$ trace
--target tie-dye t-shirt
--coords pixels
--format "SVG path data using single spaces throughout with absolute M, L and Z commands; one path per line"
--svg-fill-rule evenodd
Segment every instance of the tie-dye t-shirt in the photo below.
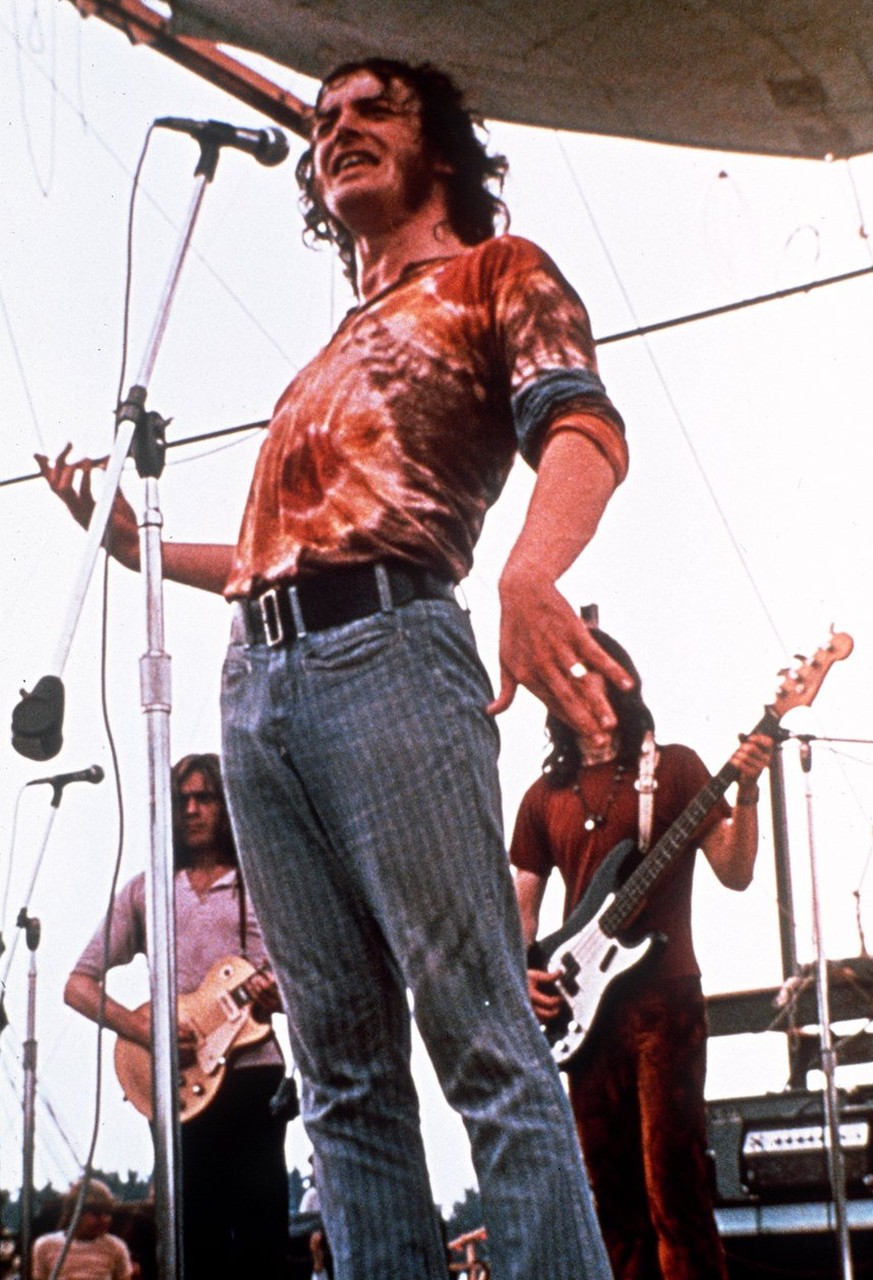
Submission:
M 600 383 L 588 317 L 581 301 L 541 249 L 521 238 L 501 235 L 454 256 L 414 265 L 397 282 L 347 315 L 326 347 L 297 375 L 280 398 L 258 458 L 226 594 L 237 597 L 274 582 L 336 566 L 388 559 L 415 563 L 458 582 L 467 575 L 486 512 L 500 494 L 517 450 L 535 468 L 549 433 L 569 428 L 594 440 L 621 481 L 628 467 L 623 424 Z

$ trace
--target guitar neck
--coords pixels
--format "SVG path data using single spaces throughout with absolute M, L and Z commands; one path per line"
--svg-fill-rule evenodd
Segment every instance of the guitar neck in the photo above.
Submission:
M 630 921 L 647 898 L 654 884 L 674 861 L 688 846 L 690 839 L 717 802 L 739 776 L 738 770 L 729 760 L 682 812 L 616 893 L 612 901 L 598 919 L 599 926 L 608 937 L 614 937 Z M 779 719 L 769 710 L 752 732 L 773 736 Z

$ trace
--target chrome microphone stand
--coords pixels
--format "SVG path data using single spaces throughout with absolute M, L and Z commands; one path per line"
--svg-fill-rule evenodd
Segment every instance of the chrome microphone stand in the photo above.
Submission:
M 28 915 L 23 907 L 15 923 L 23 930 L 30 956 L 28 975 L 28 989 L 26 1035 L 23 1047 L 24 1072 L 21 1213 L 21 1280 L 30 1280 L 32 1273 L 31 1248 L 32 1244 L 35 1135 L 35 1117 L 37 1050 L 36 1027 L 36 988 L 37 978 L 36 953 L 40 939 L 40 921 Z
M 831 1029 L 829 979 L 827 958 L 824 946 L 814 829 L 811 777 L 813 735 L 795 735 L 799 741 L 801 766 L 804 776 L 811 888 L 813 935 L 816 958 L 816 986 L 820 1044 L 820 1066 L 825 1079 L 824 1100 L 825 1122 L 823 1133 L 827 1158 L 829 1179 L 834 1206 L 835 1225 L 842 1278 L 852 1280 L 853 1268 L 847 1213 L 845 1170 L 840 1132 L 839 1099 L 835 1078 L 836 1062 Z
M 195 186 L 137 379 L 118 411 L 115 442 L 107 463 L 103 488 L 92 514 L 83 560 L 58 645 L 53 670 L 24 695 L 13 713 L 13 746 L 33 759 L 46 759 L 60 750 L 64 695 L 61 677 L 87 590 L 105 534 L 127 456 L 132 453 L 144 485 L 143 515 L 138 522 L 141 567 L 145 594 L 147 649 L 140 662 L 141 700 L 146 717 L 148 746 L 150 859 L 146 877 L 148 950 L 152 1012 L 154 1179 L 158 1248 L 158 1269 L 161 1280 L 184 1280 L 181 1241 L 179 1090 L 176 999 L 174 883 L 169 724 L 171 705 L 170 660 L 164 649 L 161 535 L 162 522 L 157 481 L 163 470 L 166 420 L 145 409 L 147 390 L 207 184 L 213 179 L 222 145 L 238 147 L 269 167 L 279 164 L 288 156 L 288 145 L 282 130 L 244 130 L 217 121 L 199 122 L 165 117 L 154 124 L 191 134 L 200 144 L 200 157 L 195 172 Z
M 103 541 L 126 459 L 132 452 L 144 484 L 143 514 L 139 523 L 148 648 L 140 661 L 141 704 L 146 717 L 148 761 L 150 858 L 146 876 L 148 953 L 152 1013 L 154 1184 L 160 1280 L 181 1280 L 184 1271 L 181 1247 L 180 1150 L 178 1109 L 179 1085 L 176 1000 L 174 883 L 169 729 L 171 705 L 170 660 L 164 649 L 161 536 L 162 521 L 157 482 L 163 468 L 166 422 L 154 413 L 145 413 L 147 388 L 168 321 L 170 309 L 206 189 L 216 170 L 220 142 L 201 138 L 201 156 L 195 172 L 195 186 L 137 379 L 119 410 L 114 445 L 107 464 L 103 488 L 92 515 L 81 567 L 58 643 L 53 669 L 17 707 L 19 728 L 27 731 L 23 746 L 15 737 L 16 713 L 13 717 L 13 740 L 21 752 L 43 759 L 61 747 L 60 725 L 42 726 L 42 703 L 63 713 L 62 675 L 86 593 Z

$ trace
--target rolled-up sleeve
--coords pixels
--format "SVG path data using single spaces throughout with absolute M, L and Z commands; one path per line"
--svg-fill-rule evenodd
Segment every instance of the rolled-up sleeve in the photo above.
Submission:
M 548 439 L 558 431 L 571 430 L 588 436 L 607 459 L 619 484 L 628 471 L 628 453 L 624 421 L 612 402 L 600 376 L 589 318 L 584 304 L 547 255 L 531 242 L 513 239 L 513 261 L 504 263 L 496 292 L 495 316 L 509 388 L 514 428 L 519 450 L 527 462 L 536 469 Z

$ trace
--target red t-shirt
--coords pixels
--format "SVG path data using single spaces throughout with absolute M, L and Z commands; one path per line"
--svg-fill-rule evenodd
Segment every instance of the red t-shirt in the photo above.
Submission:
M 339 565 L 393 558 L 411 562 L 458 581 L 467 575 L 486 511 L 499 495 L 517 450 L 535 467 L 548 434 L 562 429 L 581 432 L 596 442 L 620 482 L 628 469 L 623 424 L 600 382 L 589 322 L 584 306 L 545 253 L 524 239 L 501 235 L 452 257 L 414 265 L 393 285 L 351 312 L 319 355 L 296 376 L 278 402 L 256 465 L 226 595 L 241 596 L 261 585 Z
M 564 918 L 577 906 L 598 868 L 618 842 L 638 835 L 638 794 L 635 788 L 636 772 L 630 768 L 619 775 L 613 763 L 585 768 L 577 785 L 554 790 L 543 777 L 533 784 L 521 801 L 510 848 L 510 860 L 515 867 L 544 877 L 557 867 L 566 885 Z M 694 836 L 695 843 L 679 855 L 652 887 L 647 904 L 633 923 L 628 935 L 634 938 L 652 932 L 664 933 L 669 941 L 654 959 L 649 973 L 670 977 L 699 975 L 691 931 L 691 897 L 696 844 L 717 822 L 730 815 L 729 805 L 721 798 Z M 712 776 L 695 752 L 686 746 L 673 744 L 659 748 L 650 850 Z M 598 814 L 604 822 L 586 831 L 585 819 Z M 640 861 L 637 854 L 625 869 L 628 873 Z

